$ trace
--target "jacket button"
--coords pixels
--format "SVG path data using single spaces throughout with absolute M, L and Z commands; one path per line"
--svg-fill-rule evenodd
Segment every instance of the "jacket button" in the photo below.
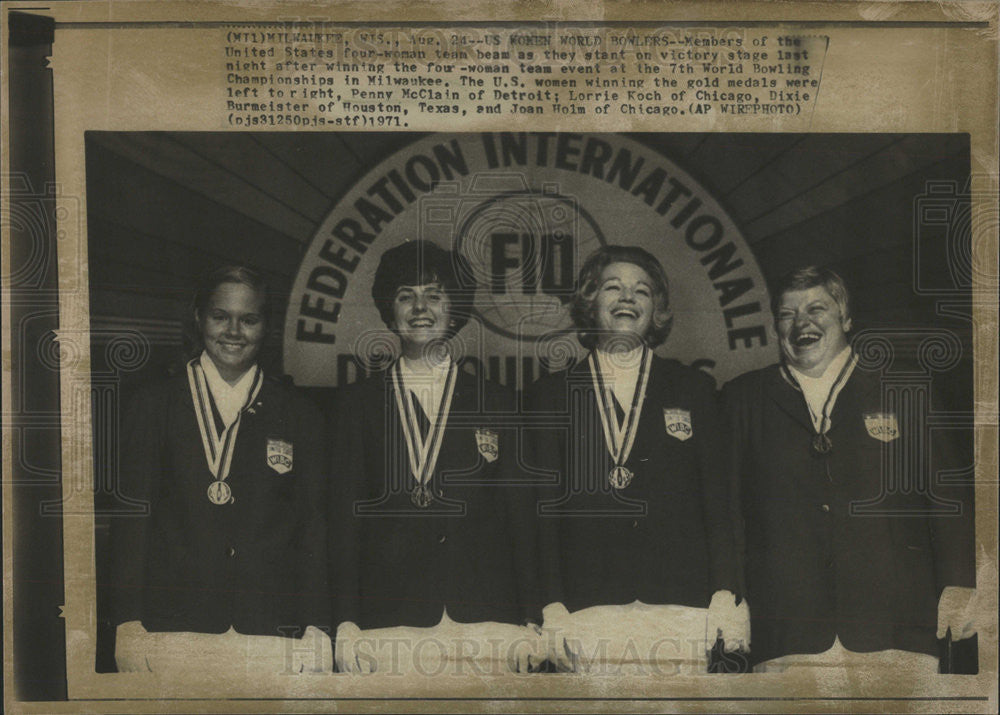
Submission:
M 442 535 L 439 539 L 439 543 L 444 543 L 446 540 L 446 535 Z
M 228 556 L 231 558 L 235 557 L 236 553 L 236 551 L 235 547 L 230 547 L 228 550 Z
M 830 512 L 830 506 L 827 504 L 822 504 L 820 508 L 823 512 Z
M 633 520 L 632 528 L 637 528 L 638 526 L 638 522 L 636 519 L 634 522 Z

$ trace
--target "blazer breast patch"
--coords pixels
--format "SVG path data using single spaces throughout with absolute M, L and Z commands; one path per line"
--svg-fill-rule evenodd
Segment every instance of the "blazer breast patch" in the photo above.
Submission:
M 692 420 L 690 411 L 677 408 L 663 408 L 663 414 L 666 433 L 670 436 L 682 441 L 686 440 L 693 436 Z
M 290 471 L 293 467 L 293 443 L 281 439 L 268 437 L 267 442 L 267 450 L 266 457 L 267 465 L 276 472 L 280 474 L 284 474 Z
M 899 429 L 896 415 L 894 413 L 872 412 L 874 413 L 865 413 L 863 416 L 865 427 L 868 434 L 873 438 L 887 443 L 895 439 L 899 436 Z

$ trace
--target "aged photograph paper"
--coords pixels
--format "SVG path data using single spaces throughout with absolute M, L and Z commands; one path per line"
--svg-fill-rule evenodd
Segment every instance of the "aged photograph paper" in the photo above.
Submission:
M 4 2 L 3 210 L 5 707 L 12 712 L 472 711 L 987 712 L 996 710 L 998 161 L 996 3 L 670 3 L 537 5 L 88 2 Z

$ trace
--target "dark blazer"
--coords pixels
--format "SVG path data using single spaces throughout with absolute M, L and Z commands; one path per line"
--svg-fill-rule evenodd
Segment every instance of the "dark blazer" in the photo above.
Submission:
M 562 601 L 570 611 L 596 605 L 627 604 L 637 599 L 649 604 L 676 604 L 707 608 L 712 593 L 721 588 L 735 591 L 739 580 L 730 502 L 721 439 L 722 432 L 712 377 L 678 362 L 654 357 L 634 446 L 625 466 L 635 472 L 633 482 L 621 491 L 610 488 L 607 478 L 613 462 L 607 449 L 587 361 L 538 380 L 527 393 L 528 414 L 534 419 L 531 464 L 549 472 L 548 500 L 541 504 L 542 543 L 556 542 L 543 567 L 547 601 Z M 665 410 L 679 410 L 690 415 L 691 432 L 687 439 L 676 438 L 677 430 L 668 431 Z
M 325 514 L 326 494 L 325 455 L 321 438 L 323 426 L 319 413 L 287 386 L 266 378 L 255 402 L 243 412 L 229 476 L 234 502 L 220 506 L 210 502 L 206 491 L 214 479 L 207 465 L 185 373 L 138 392 L 125 414 L 120 461 L 120 496 L 148 505 L 148 516 L 119 516 L 112 519 L 112 598 L 115 623 L 140 619 L 147 630 L 221 633 L 231 628 L 248 635 L 294 635 L 294 628 L 329 625 Z M 281 440 L 293 444 L 292 469 L 282 475 L 267 464 L 267 440 Z
M 935 636 L 938 596 L 946 585 L 974 586 L 973 507 L 971 487 L 933 485 L 933 495 L 952 504 L 933 503 L 924 489 L 892 490 L 895 471 L 882 469 L 884 459 L 929 470 L 902 476 L 927 478 L 947 462 L 947 445 L 937 437 L 931 445 L 929 465 L 914 450 L 917 429 L 925 420 L 902 404 L 883 408 L 879 376 L 856 368 L 837 398 L 831 417 L 831 452 L 821 457 L 809 449 L 814 431 L 802 393 L 784 378 L 778 365 L 741 376 L 726 385 L 722 396 L 733 427 L 733 472 L 739 483 L 746 542 L 746 585 L 752 616 L 752 658 L 758 662 L 791 653 L 819 653 L 831 647 L 837 634 L 847 650 L 866 652 L 893 648 L 936 655 Z M 863 415 L 888 411 L 895 413 L 900 435 L 888 444 L 869 435 Z
M 348 618 L 364 629 L 398 626 L 428 627 L 439 623 L 444 608 L 452 620 L 465 623 L 489 621 L 520 623 L 529 618 L 540 622 L 540 600 L 531 589 L 536 568 L 530 544 L 533 509 L 531 488 L 517 470 L 516 406 L 511 392 L 459 368 L 449 418 L 431 484 L 435 501 L 427 508 L 414 507 L 409 496 L 416 483 L 410 469 L 390 373 L 384 371 L 339 390 L 333 405 L 332 468 L 350 483 L 351 494 L 335 493 L 332 509 L 341 523 L 350 524 L 352 532 L 332 535 L 331 555 L 352 546 L 360 558 L 344 571 L 354 571 L 353 584 L 338 580 L 338 585 L 353 591 L 354 602 Z M 478 448 L 483 435 L 498 442 L 496 460 L 490 461 Z

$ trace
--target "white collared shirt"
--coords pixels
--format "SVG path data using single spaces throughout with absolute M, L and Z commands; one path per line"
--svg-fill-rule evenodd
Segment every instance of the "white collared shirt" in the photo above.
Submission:
M 626 352 L 607 353 L 601 350 L 595 350 L 599 367 L 604 384 L 610 388 L 623 411 L 627 414 L 634 397 L 642 361 L 643 347 L 641 346 Z
M 451 364 L 450 358 L 434 366 L 428 371 L 415 372 L 406 357 L 402 357 L 400 361 L 400 370 L 404 387 L 413 393 L 431 424 L 436 423 L 440 408 Z
M 827 417 L 832 414 L 835 402 L 846 381 L 842 380 L 839 385 L 834 385 L 843 368 L 851 358 L 851 350 L 848 345 L 833 359 L 821 376 L 817 377 L 810 377 L 789 364 L 789 370 L 799 384 L 808 407 L 813 425 L 817 432 L 822 431 L 823 413 L 824 406 L 827 406 Z M 831 426 L 828 420 L 827 429 Z
M 206 380 L 216 407 L 226 428 L 235 421 L 246 402 L 254 379 L 255 371 L 253 366 L 247 370 L 234 385 L 230 385 L 220 374 L 212 360 L 204 350 L 200 357 L 200 363 L 204 371 Z

